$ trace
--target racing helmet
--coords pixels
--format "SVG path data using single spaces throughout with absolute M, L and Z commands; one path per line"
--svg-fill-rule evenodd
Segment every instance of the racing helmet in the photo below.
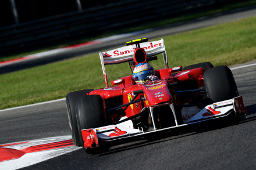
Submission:
M 139 83 L 143 83 L 148 81 L 148 76 L 150 76 L 154 74 L 154 71 L 152 66 L 148 63 L 140 63 L 134 68 L 133 73 L 133 77 L 135 81 L 135 82 Z
M 140 63 L 146 62 L 146 54 L 143 48 L 136 48 L 134 52 L 134 61 L 136 65 Z

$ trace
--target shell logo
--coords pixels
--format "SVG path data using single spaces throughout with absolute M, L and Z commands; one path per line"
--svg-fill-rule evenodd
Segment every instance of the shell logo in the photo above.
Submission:
M 161 88 L 162 88 L 166 85 L 163 84 L 161 85 L 160 85 L 148 88 L 150 90 L 155 90 Z
M 132 99 L 132 95 L 130 94 L 128 94 L 128 100 L 130 103 Z M 130 104 L 131 109 L 133 109 L 133 104 Z

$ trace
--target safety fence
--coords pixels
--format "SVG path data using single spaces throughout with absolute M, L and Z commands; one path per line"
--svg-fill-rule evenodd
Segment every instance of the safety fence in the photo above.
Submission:
M 46 44 L 64 40 L 67 41 L 83 36 L 84 37 L 89 37 L 97 35 L 101 35 L 107 32 L 127 27 L 131 27 L 152 21 L 156 21 L 163 18 L 171 17 L 190 10 L 193 10 L 230 1 L 231 0 L 156 0 L 131 0 L 127 1 L 123 1 L 119 3 L 109 5 L 102 7 L 93 8 L 58 16 L 51 17 L 26 23 L 14 25 L 2 28 L 0 28 L 0 57 L 7 52 L 34 47 L 38 47 Z

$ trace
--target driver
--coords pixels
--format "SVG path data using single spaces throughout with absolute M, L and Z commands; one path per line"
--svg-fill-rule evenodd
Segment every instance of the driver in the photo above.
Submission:
M 133 77 L 136 83 L 143 83 L 149 80 L 148 76 L 152 76 L 154 74 L 154 70 L 152 66 L 147 62 L 146 58 L 146 54 L 143 48 L 136 48 L 134 52 L 134 61 L 136 66 L 134 68 L 133 73 Z

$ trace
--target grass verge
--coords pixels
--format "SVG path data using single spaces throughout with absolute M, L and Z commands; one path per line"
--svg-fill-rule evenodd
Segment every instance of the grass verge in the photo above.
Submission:
M 0 87 L 1 91 L 0 102 L 0 109 L 46 101 L 65 97 L 67 93 L 75 90 L 91 88 L 95 89 L 104 87 L 104 80 L 101 69 L 100 60 L 98 54 L 94 54 L 86 57 L 71 59 L 46 65 L 24 70 L 7 74 L 0 75 Z M 169 36 L 163 37 L 166 47 L 170 67 L 182 65 L 185 66 L 196 63 L 208 61 L 212 62 L 215 66 L 224 64 L 229 65 L 250 61 L 256 58 L 256 17 L 253 17 L 233 22 L 196 30 Z M 110 80 L 119 78 L 123 76 L 131 74 L 128 63 L 124 63 L 119 65 L 111 65 L 106 68 Z M 153 67 L 157 68 L 164 62 L 159 57 L 159 60 L 152 62 Z

